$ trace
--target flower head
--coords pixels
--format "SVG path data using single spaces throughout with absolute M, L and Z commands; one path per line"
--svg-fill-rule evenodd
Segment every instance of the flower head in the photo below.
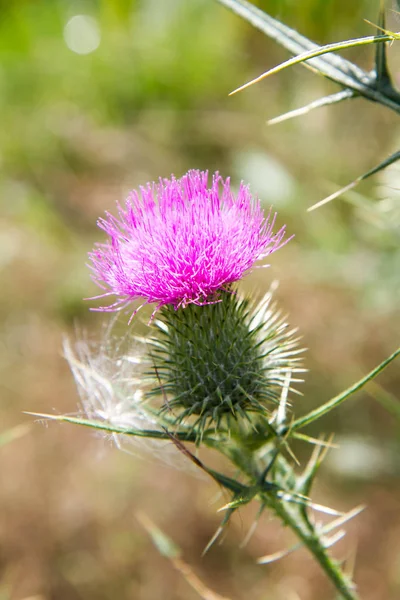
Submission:
M 191 426 L 200 440 L 205 430 L 213 425 L 217 430 L 222 422 L 224 426 L 238 420 L 250 420 L 250 415 L 259 414 L 269 416 L 283 394 L 287 394 L 292 385 L 299 381 L 298 374 L 302 372 L 301 359 L 302 350 L 295 330 L 291 329 L 273 301 L 271 289 L 259 304 L 239 294 L 221 292 L 221 301 L 204 307 L 189 305 L 186 310 L 175 310 L 170 306 L 161 308 L 161 317 L 155 320 L 155 335 L 148 340 L 152 349 L 153 378 L 156 385 L 147 395 L 165 398 L 161 413 L 166 414 L 177 423 Z
M 156 303 L 158 308 L 169 303 L 176 308 L 192 303 L 200 305 L 215 301 L 215 294 L 241 278 L 257 261 L 266 257 L 284 244 L 285 226 L 274 234 L 275 215 L 272 219 L 264 216 L 259 200 L 251 195 L 249 188 L 242 183 L 236 195 L 231 189 L 229 179 L 223 180 L 217 172 L 213 177 L 212 184 L 208 188 L 208 172 L 192 170 L 180 179 L 164 179 L 140 188 L 140 192 L 132 191 L 124 206 L 118 206 L 118 218 L 108 214 L 97 223 L 110 237 L 106 243 L 96 245 L 95 249 L 89 254 L 94 281 L 105 291 L 100 297 L 115 295 L 116 302 L 100 310 L 117 310 L 127 305 L 130 301 L 140 298 L 144 299 L 144 303 Z

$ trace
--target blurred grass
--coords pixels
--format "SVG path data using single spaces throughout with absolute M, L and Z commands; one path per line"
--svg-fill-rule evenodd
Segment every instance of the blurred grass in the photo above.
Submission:
M 268 205 L 273 204 L 296 239 L 275 257 L 271 269 L 254 272 L 242 287 L 262 294 L 273 278 L 281 279 L 279 298 L 308 345 L 306 397 L 294 400 L 300 413 L 344 389 L 391 353 L 399 343 L 399 207 L 400 170 L 396 166 L 330 206 L 308 215 L 305 209 L 394 150 L 399 138 L 394 115 L 359 99 L 274 127 L 267 127 L 266 120 L 336 88 L 298 67 L 230 99 L 229 91 L 288 56 L 284 51 L 212 1 L 70 1 L 0 2 L 0 191 L 1 201 L 0 258 L 2 269 L 0 365 L 2 388 L 2 431 L 24 422 L 21 410 L 76 412 L 77 399 L 72 379 L 60 355 L 62 333 L 83 322 L 94 334 L 105 318 L 88 310 L 91 303 L 81 300 L 96 293 L 84 263 L 94 241 L 102 238 L 95 226 L 95 219 L 138 184 L 174 173 L 179 176 L 189 168 L 217 169 L 237 183 L 243 177 Z M 289 538 L 273 524 L 264 521 L 247 549 L 237 547 L 253 517 L 245 511 L 234 532 L 201 563 L 200 554 L 218 524 L 212 487 L 180 471 L 114 451 L 97 460 L 105 444 L 84 430 L 52 425 L 45 429 L 39 426 L 1 449 L 0 534 L 3 573 L 1 590 L 11 590 L 10 597 L 67 598 L 189 598 L 188 591 L 151 547 L 132 520 L 133 509 L 143 509 L 175 538 L 206 585 L 231 598 L 288 599 L 293 592 L 306 599 L 329 597 L 323 578 L 307 556 L 301 553 L 265 570 L 253 564 L 256 557 L 282 548 Z M 353 483 L 336 469 L 327 472 L 317 491 L 322 502 L 344 508 L 365 501 L 371 509 L 354 524 L 348 538 L 359 540 L 356 577 L 365 600 L 399 597 L 399 486 L 397 469 L 373 470 L 368 481 Z M 373 32 L 361 19 L 377 20 L 377 2 L 337 0 L 273 0 L 257 4 L 321 44 Z M 397 456 L 399 439 L 398 420 L 371 397 L 398 397 L 399 367 L 394 366 L 379 379 L 379 388 L 361 394 L 326 422 L 327 431 L 375 440 L 375 452 Z M 67 46 L 64 35 L 68 20 L 79 14 L 91 16 L 100 34 L 100 46 L 88 55 L 77 54 Z M 345 54 L 367 68 L 372 62 L 372 50 Z M 388 50 L 395 81 L 399 79 L 398 45 Z

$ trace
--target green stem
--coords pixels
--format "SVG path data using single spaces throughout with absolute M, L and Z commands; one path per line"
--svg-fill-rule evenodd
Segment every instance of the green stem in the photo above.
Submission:
M 345 600 L 358 600 L 359 597 L 355 591 L 354 586 L 350 578 L 344 574 L 337 561 L 333 560 L 330 556 L 322 543 L 319 535 L 311 525 L 307 526 L 305 522 L 299 518 L 298 510 L 296 506 L 291 506 L 278 498 L 273 498 L 269 494 L 267 498 L 261 497 L 262 503 L 266 506 L 272 508 L 286 526 L 290 527 L 298 539 L 300 539 L 303 543 L 313 555 L 323 569 L 325 573 L 335 586 L 337 590 Z
M 359 600 L 351 579 L 342 570 L 338 562 L 331 558 L 323 542 L 323 533 L 318 531 L 310 521 L 304 505 L 295 504 L 285 501 L 275 493 L 277 489 L 282 489 L 283 482 L 286 482 L 285 488 L 289 483 L 290 489 L 301 489 L 296 484 L 298 477 L 293 469 L 286 461 L 282 461 L 274 467 L 270 481 L 265 483 L 275 484 L 274 488 L 269 491 L 263 488 L 259 473 L 265 470 L 265 465 L 260 463 L 254 452 L 246 452 L 246 448 L 239 445 L 233 450 L 228 447 L 220 451 L 228 457 L 258 488 L 258 497 L 263 507 L 272 509 L 285 526 L 289 527 L 300 541 L 313 555 L 344 600 Z
M 117 434 L 170 441 L 172 435 L 165 430 L 130 429 L 112 424 L 108 423 L 105 421 L 99 421 L 78 417 L 74 417 L 66 415 L 55 415 L 44 413 L 34 413 L 25 411 L 25 413 L 36 417 L 57 421 L 65 422 L 84 426 L 108 432 L 112 434 Z M 174 432 L 174 436 L 181 441 L 190 442 L 195 443 L 197 438 L 196 435 L 193 431 L 188 430 L 187 432 L 183 431 Z M 212 440 L 209 441 L 211 446 Z

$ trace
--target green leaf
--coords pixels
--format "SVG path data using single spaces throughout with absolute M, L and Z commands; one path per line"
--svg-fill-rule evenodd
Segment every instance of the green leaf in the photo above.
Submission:
M 227 7 L 266 35 L 297 56 L 266 72 L 254 80 L 236 89 L 234 93 L 245 88 L 271 74 L 293 64 L 301 64 L 343 86 L 344 90 L 337 95 L 328 96 L 303 107 L 271 120 L 269 123 L 277 123 L 286 119 L 304 114 L 317 107 L 341 101 L 347 98 L 359 96 L 380 104 L 400 114 L 400 93 L 393 87 L 388 69 L 385 43 L 400 39 L 400 34 L 385 30 L 384 6 L 382 1 L 379 18 L 378 35 L 355 39 L 324 46 L 320 46 L 277 20 L 245 0 L 216 0 L 221 4 Z M 368 44 L 378 44 L 375 59 L 375 69 L 369 73 L 337 54 L 336 50 Z M 396 153 L 334 194 L 326 198 L 309 209 L 312 210 L 330 201 L 356 186 L 359 182 L 398 160 L 399 153 Z
M 314 450 L 301 476 L 299 476 L 296 485 L 296 492 L 308 497 L 310 496 L 313 483 L 320 467 L 328 451 L 333 438 L 332 435 L 329 441 L 328 439 L 328 445 L 323 446 L 322 444 L 315 446 Z M 304 518 L 307 518 L 306 506 L 305 504 L 302 508 Z M 324 444 L 324 439 L 320 441 Z
M 301 62 L 301 64 L 343 86 L 370 100 L 386 106 L 396 112 L 400 112 L 400 94 L 392 87 L 382 90 L 378 89 L 375 71 L 368 73 L 353 63 L 334 53 L 332 49 L 335 44 L 322 47 L 277 20 L 245 0 L 216 0 L 221 4 L 230 9 L 259 30 L 295 55 L 302 55 L 304 60 L 305 53 L 323 52 L 307 62 Z M 358 45 L 363 44 L 378 43 L 394 39 L 400 34 L 392 32 L 387 32 L 386 37 L 382 35 L 341 42 L 343 46 L 354 41 Z M 298 61 L 298 57 L 294 57 L 293 61 Z
M 225 6 L 248 22 L 267 36 L 274 40 L 290 52 L 295 55 L 308 51 L 317 50 L 319 46 L 293 29 L 285 25 L 245 0 L 216 0 L 221 4 Z M 341 84 L 345 87 L 351 84 L 355 81 L 370 81 L 370 75 L 356 65 L 345 59 L 334 54 L 326 54 L 325 56 L 317 57 L 312 60 L 312 62 L 303 65 Z
M 368 36 L 329 44 L 306 51 L 288 60 L 265 72 L 256 78 L 250 81 L 231 92 L 230 95 L 237 93 L 273 74 L 277 73 L 288 67 L 305 62 L 317 57 L 340 50 L 355 47 L 385 42 L 400 38 L 400 34 L 387 34 L 389 35 Z M 346 85 L 356 91 L 362 92 L 366 86 L 356 79 L 351 78 L 351 81 L 347 82 Z M 394 39 L 394 35 L 399 36 Z M 343 80 L 344 74 L 341 79 Z
M 112 434 L 120 434 L 124 435 L 165 440 L 169 440 L 170 436 L 166 431 L 148 430 L 139 430 L 123 428 L 106 422 L 92 420 L 80 417 L 75 417 L 64 415 L 55 415 L 43 413 L 25 412 L 25 414 L 45 419 L 81 425 L 103 431 Z M 179 438 L 184 441 L 195 442 L 195 437 L 189 432 L 174 432 L 174 436 Z
M 306 415 L 295 420 L 289 428 L 293 431 L 299 429 L 309 424 L 323 416 L 341 404 L 353 394 L 358 391 L 370 381 L 374 378 L 393 361 L 396 357 L 400 355 L 400 347 L 395 352 L 363 378 L 343 392 L 317 408 Z

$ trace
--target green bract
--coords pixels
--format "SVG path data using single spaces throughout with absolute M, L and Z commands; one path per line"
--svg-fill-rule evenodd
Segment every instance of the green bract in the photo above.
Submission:
M 177 424 L 194 416 L 190 423 L 200 434 L 211 425 L 220 426 L 222 418 L 226 420 L 242 418 L 249 420 L 252 413 L 268 413 L 279 398 L 288 373 L 298 370 L 297 341 L 280 315 L 270 306 L 271 294 L 267 295 L 255 310 L 249 301 L 230 291 L 220 293 L 220 301 L 204 306 L 191 305 L 177 310 L 170 306 L 163 307 L 156 322 L 157 334 L 151 341 L 152 345 L 153 374 L 158 378 L 158 385 L 151 394 L 164 396 L 163 411 L 168 411 Z

